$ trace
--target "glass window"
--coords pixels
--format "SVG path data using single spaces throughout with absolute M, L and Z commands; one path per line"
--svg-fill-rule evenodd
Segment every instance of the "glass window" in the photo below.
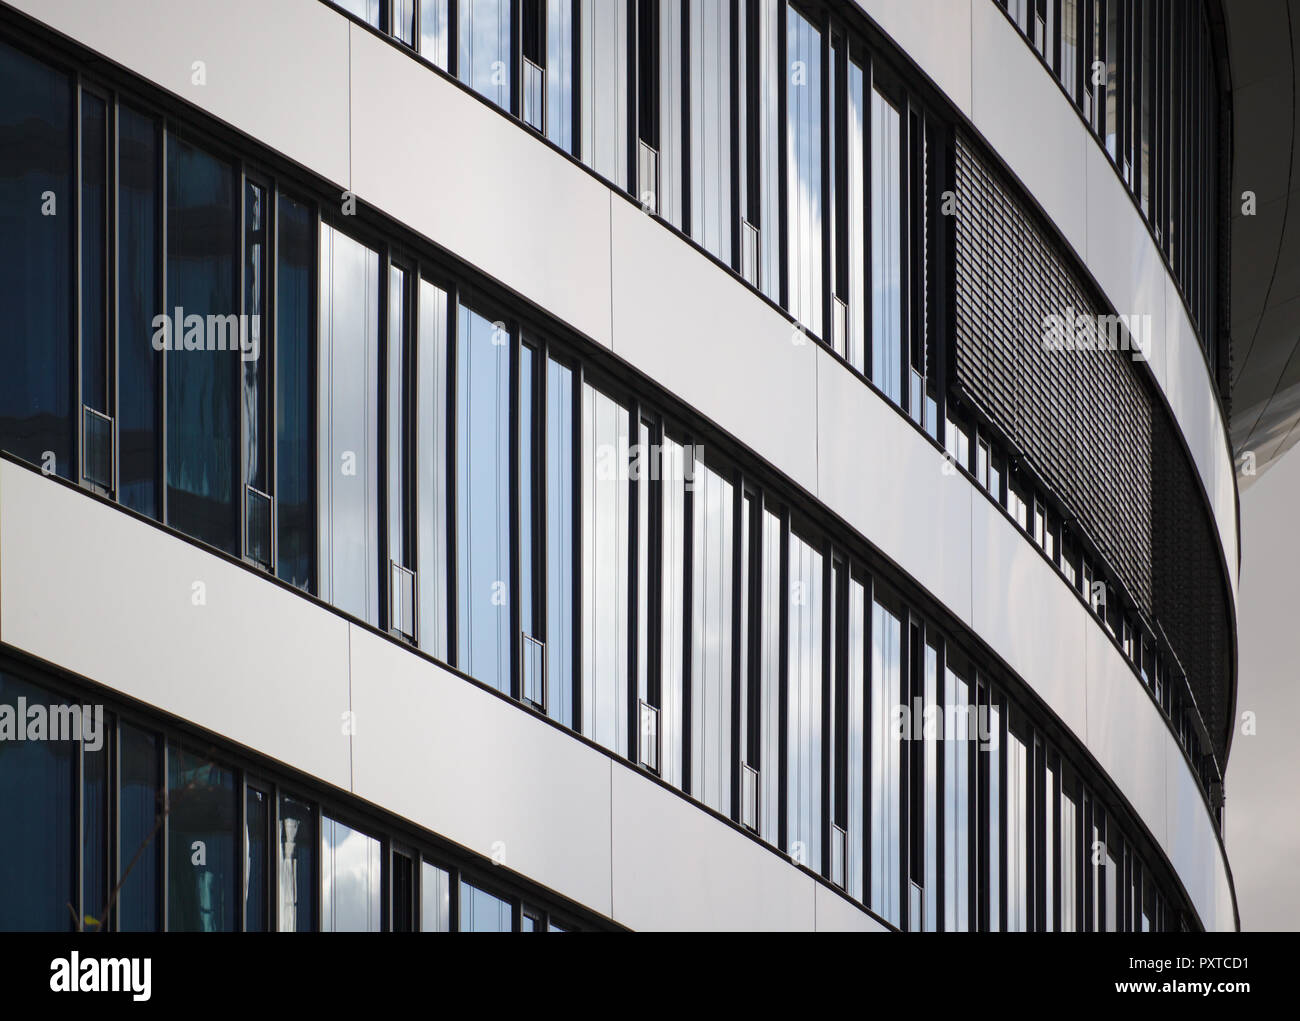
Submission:
M 509 502 L 511 454 L 510 423 L 511 398 L 510 369 L 512 338 L 503 322 L 494 322 L 464 306 L 460 307 L 457 346 L 456 442 L 457 500 L 457 665 L 480 681 L 508 694 L 511 683 L 510 571 L 511 511 Z
M 871 876 L 871 905 L 876 912 L 895 925 L 901 924 L 900 895 L 901 867 L 901 760 L 900 737 L 894 721 L 897 709 L 902 703 L 902 626 L 898 615 L 878 602 L 873 602 L 871 692 Z
M 538 431 L 539 421 L 535 408 L 539 387 L 539 358 L 537 350 L 529 342 L 519 346 L 518 387 L 518 520 L 519 626 L 524 638 L 544 643 L 545 636 L 541 632 L 537 588 L 539 558 L 541 554 L 540 532 Z M 519 695 L 544 710 L 546 700 L 543 663 L 540 656 L 525 655 L 521 657 Z M 524 648 L 535 648 L 530 642 Z
M 848 215 L 847 238 L 848 310 L 848 334 L 845 354 L 850 365 L 859 372 L 865 374 L 866 330 L 866 207 L 864 175 L 866 171 L 865 98 L 866 71 L 857 61 L 850 61 L 848 68 L 848 137 L 847 141 L 848 185 L 847 209 Z
M 693 3 L 689 8 L 691 187 L 692 237 L 713 255 L 727 263 L 731 263 L 731 167 L 731 5 L 726 3 Z
M 123 505 L 155 519 L 159 517 L 157 480 L 161 456 L 158 423 L 160 357 L 151 344 L 153 318 L 159 311 L 158 220 L 161 199 L 158 125 L 153 120 L 119 104 L 117 111 L 118 149 L 117 267 L 118 447 L 118 498 Z
M 663 617 L 660 654 L 661 668 L 658 697 L 660 740 L 660 776 L 675 787 L 683 788 L 683 704 L 685 657 L 685 617 L 688 586 L 687 490 L 692 487 L 693 453 L 666 436 L 662 444 L 661 484 L 662 504 L 660 513 L 661 575 L 663 599 Z
M 278 534 L 277 577 L 310 593 L 315 585 L 316 523 L 314 458 L 316 419 L 313 406 L 311 294 L 315 256 L 313 213 L 309 207 L 282 195 L 278 203 L 275 354 L 277 401 L 276 517 Z
M 787 50 L 789 67 L 787 85 L 788 246 L 787 269 L 789 276 L 789 311 L 802 325 L 817 334 L 822 334 L 823 231 L 821 84 L 821 33 L 792 6 L 787 11 Z
M 387 374 L 385 435 L 387 522 L 388 559 L 397 566 L 411 569 L 415 567 L 410 533 L 411 503 L 407 445 L 409 359 L 408 328 L 409 305 L 408 273 L 400 267 L 389 265 L 388 284 L 386 370 Z M 404 607 L 402 594 L 396 590 L 387 573 L 391 569 L 385 564 L 385 589 L 388 593 L 388 627 L 404 626 L 414 630 L 414 621 L 399 619 Z
M 462 81 L 503 109 L 511 110 L 511 0 L 461 0 L 457 9 L 459 40 L 457 72 Z
M 321 930 L 327 932 L 379 932 L 382 921 L 381 910 L 383 891 L 380 841 L 327 816 L 322 815 L 321 852 Z
M 575 430 L 574 374 L 572 369 L 552 359 L 547 360 L 546 484 L 546 534 L 548 715 L 569 728 L 575 726 L 573 708 L 575 603 L 574 561 L 575 553 L 575 483 L 573 457 Z
M 1078 45 L 1078 0 L 1061 0 L 1060 71 L 1060 79 L 1072 101 L 1076 100 L 1078 67 L 1077 63 Z
M 320 265 L 319 412 L 318 482 L 320 489 L 320 596 L 337 607 L 373 625 L 379 624 L 379 520 L 378 379 L 380 332 L 379 254 L 326 224 L 321 225 Z
M 567 152 L 573 152 L 573 86 L 574 64 L 573 37 L 573 0 L 546 0 L 546 136 Z
M 315 930 L 316 853 L 315 848 L 316 813 L 312 806 L 295 798 L 282 795 L 280 799 L 278 843 L 279 911 L 278 927 L 280 932 L 306 932 Z
M 701 449 L 696 447 L 692 474 L 693 504 L 692 672 L 691 677 L 692 709 L 691 715 L 692 763 L 691 794 L 723 815 L 730 815 L 732 759 L 732 684 L 734 509 L 733 486 L 704 462 Z
M 80 214 L 81 230 L 81 314 L 82 404 L 106 414 L 111 414 L 108 390 L 107 274 L 108 216 L 107 175 L 107 110 L 104 100 L 84 89 L 81 93 L 81 198 Z
M 873 87 L 871 115 L 871 240 L 872 294 L 872 380 L 885 396 L 901 406 L 903 361 L 903 344 L 901 310 L 901 122 L 899 110 L 881 93 Z
M 239 553 L 236 498 L 237 368 L 240 363 L 236 282 L 238 222 L 236 214 L 236 177 L 230 165 L 168 133 L 167 216 L 168 252 L 167 273 L 168 309 L 182 309 L 183 321 L 170 323 L 170 350 L 166 352 L 168 521 L 183 532 L 232 554 Z
M 846 820 L 847 842 L 846 867 L 849 894 L 859 901 L 865 901 L 864 807 L 865 801 L 864 769 L 866 749 L 865 714 L 867 650 L 866 589 L 864 582 L 852 577 L 848 586 L 847 625 L 845 637 L 848 661 L 847 720 L 847 807 Z
M 423 860 L 421 874 L 421 932 L 450 932 L 450 904 L 451 890 L 449 872 Z
M 240 359 L 242 431 L 242 478 L 245 484 L 263 493 L 270 493 L 270 439 L 267 434 L 270 407 L 267 380 L 269 354 L 265 350 L 263 323 L 266 315 L 268 282 L 268 222 L 267 193 L 264 187 L 246 179 L 244 189 L 244 312 L 247 318 L 241 339 L 247 349 Z M 259 550 L 253 544 L 256 537 L 250 534 L 246 541 L 246 553 L 270 556 L 270 549 Z
M 13 155 L 0 170 L 0 251 L 0 291 L 7 326 L 0 336 L 0 447 L 61 477 L 72 478 L 75 466 L 71 401 L 73 374 L 72 287 L 70 273 L 75 212 L 72 206 L 72 97 L 68 78 L 0 42 L 0 94 L 6 98 L 0 111 L 0 150 Z
M 154 735 L 123 722 L 120 726 L 120 751 L 118 796 L 120 861 L 119 874 L 125 873 L 116 903 L 118 930 L 126 932 L 154 932 L 159 928 L 160 903 L 158 895 L 161 873 L 161 830 L 157 828 L 161 807 L 159 739 Z
M 782 549 L 783 527 L 780 519 L 771 508 L 763 508 L 761 529 L 761 565 L 759 607 L 759 640 L 760 646 L 759 693 L 760 836 L 775 846 L 778 842 L 780 820 L 779 805 L 781 778 L 780 750 L 781 730 L 780 701 L 782 572 Z
M 1045 771 L 1042 777 L 1044 796 L 1035 799 L 1036 811 L 1042 813 L 1043 851 L 1044 873 L 1045 931 L 1056 931 L 1055 905 L 1056 853 L 1056 792 L 1057 776 L 1056 767 L 1050 760 L 1044 765 Z
M 102 739 L 96 742 L 83 741 L 81 769 L 82 793 L 81 821 L 82 831 L 82 910 L 84 931 L 99 931 L 107 925 L 109 891 L 107 851 L 111 825 L 109 817 L 108 777 L 112 720 L 104 717 Z
M 582 733 L 620 755 L 627 755 L 628 729 L 630 554 L 630 484 L 627 458 L 630 444 L 630 416 L 626 408 L 584 382 L 582 394 L 583 584 L 582 669 Z
M 794 859 L 821 873 L 822 869 L 822 738 L 823 637 L 822 632 L 823 578 L 823 558 L 816 548 L 792 532 L 789 538 L 789 612 L 787 695 L 788 746 L 787 765 L 788 814 L 787 819 L 787 849 Z
M 167 839 L 168 927 L 169 931 L 226 932 L 235 930 L 242 857 L 236 850 L 236 822 L 238 818 L 238 795 L 233 771 L 180 748 L 168 748 L 168 794 Z
M 460 883 L 459 932 L 513 932 L 512 907 L 510 903 L 463 880 Z
M 335 0 L 343 9 L 363 20 L 368 24 L 376 28 L 381 28 L 381 8 L 383 0 Z
M 988 849 L 984 864 L 984 877 L 987 896 L 988 931 L 1002 931 L 1002 885 L 1001 880 L 1004 845 L 1002 838 L 1002 767 L 1005 743 L 1002 739 L 1002 709 L 997 697 L 985 690 L 983 695 L 991 740 L 989 748 L 982 743 L 979 762 L 982 773 L 981 786 L 986 810 L 983 817 Z
M 419 23 L 420 27 L 419 54 L 438 67 L 446 70 L 448 65 L 449 47 L 449 0 L 419 0 Z
M 447 357 L 448 301 L 446 291 L 422 278 L 419 283 L 418 330 L 416 360 L 416 468 L 418 624 L 417 635 L 420 647 L 445 662 L 448 658 L 448 556 L 447 481 L 448 376 Z
M 682 141 L 682 132 L 685 79 L 682 63 L 683 33 L 682 0 L 657 0 L 642 6 L 646 18 L 651 18 L 657 8 L 659 16 L 658 25 L 647 28 L 655 37 L 656 45 L 648 48 L 654 59 L 642 65 L 642 74 L 648 76 L 643 86 L 653 98 L 653 110 L 648 114 L 653 126 L 646 124 L 647 112 L 642 112 L 641 135 L 658 153 L 657 197 L 651 208 L 678 229 L 689 229 L 683 218 L 686 169 Z M 691 154 L 691 181 L 703 154 L 693 150 Z M 637 186 L 644 200 L 648 184 L 643 181 Z M 692 194 L 693 206 L 698 200 L 698 195 Z
M 628 126 L 627 5 L 606 0 L 581 0 L 581 29 L 579 33 L 581 52 L 581 128 L 582 162 L 620 187 L 627 187 L 627 150 Z
M 267 906 L 268 841 L 267 837 L 270 827 L 270 795 L 253 787 L 246 787 L 244 849 L 245 931 L 264 932 L 268 929 Z
M 1028 750 L 1023 740 L 1012 731 L 1008 731 L 1007 777 L 1007 927 L 1009 931 L 1027 931 L 1031 928 L 1029 889 L 1028 829 L 1030 809 L 1028 797 Z
M 946 931 L 967 931 L 971 929 L 969 914 L 970 892 L 970 827 L 969 823 L 971 742 L 982 738 L 972 712 L 970 684 L 948 665 L 945 671 L 944 714 L 944 846 L 945 894 L 944 927 Z M 980 755 L 989 754 L 981 746 Z
M 939 850 L 941 835 L 939 831 L 939 759 L 940 737 L 945 734 L 939 722 L 923 717 L 923 753 L 924 811 L 923 820 L 924 834 L 922 843 L 924 908 L 923 919 L 911 919 L 911 927 L 917 929 L 923 921 L 924 931 L 937 932 L 940 912 L 939 895 Z M 943 707 L 939 699 L 939 652 L 928 640 L 924 647 L 924 691 L 923 713 L 939 713 Z
M 69 740 L 32 740 L 36 718 L 48 719 L 48 708 L 56 702 L 50 693 L 0 672 L 0 804 L 4 805 L 7 838 L 0 841 L 0 874 L 11 878 L 0 884 L 0 929 L 15 931 L 68 931 L 74 918 L 68 907 L 76 901 L 74 859 L 76 844 L 77 793 L 73 777 L 77 746 Z M 20 727 L 27 740 L 14 740 Z M 21 833 L 24 839 L 12 839 L 13 833 Z
M 1063 783 L 1060 795 L 1060 855 L 1061 905 L 1060 909 L 1061 931 L 1077 931 L 1076 910 L 1077 885 L 1079 881 L 1078 858 L 1077 800 Z
M 739 174 L 742 233 L 740 240 L 741 274 L 774 301 L 780 301 L 780 261 L 783 251 L 780 228 L 780 117 L 779 90 L 783 74 L 778 48 L 781 8 L 780 0 L 753 0 L 737 5 L 740 44 L 737 49 L 741 95 L 738 139 L 742 163 Z

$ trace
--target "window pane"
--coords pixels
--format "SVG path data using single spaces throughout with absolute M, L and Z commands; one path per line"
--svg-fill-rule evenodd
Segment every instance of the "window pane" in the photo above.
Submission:
M 407 533 L 409 494 L 407 485 L 406 422 L 406 390 L 408 375 L 407 275 L 400 267 L 390 266 L 388 276 L 388 320 L 386 362 L 387 375 L 385 436 L 388 558 L 400 567 L 413 567 L 408 548 L 409 540 Z M 397 609 L 390 604 L 388 620 L 390 628 L 396 623 Z
M 448 658 L 448 608 L 447 433 L 448 393 L 447 342 L 448 304 L 446 292 L 426 280 L 420 281 L 418 320 L 416 456 L 417 460 L 417 514 L 418 638 L 421 648 L 445 662 Z
M 269 827 L 270 795 L 249 786 L 246 790 L 245 809 L 244 877 L 245 899 L 245 931 L 262 932 L 268 930 L 266 880 L 268 864 L 267 834 Z
M 511 0 L 461 0 L 457 10 L 459 30 L 458 73 L 461 80 L 503 109 L 509 110 L 511 105 L 511 29 L 510 22 Z
M 574 387 L 572 370 L 553 360 L 547 360 L 546 480 L 547 518 L 547 642 L 548 714 L 566 726 L 573 728 L 574 632 L 575 587 L 574 580 L 575 529 L 574 490 Z
M 849 692 L 848 697 L 847 751 L 849 758 L 848 764 L 847 859 L 848 892 L 857 900 L 864 901 L 864 815 L 865 701 L 865 675 L 867 659 L 866 592 L 864 584 L 853 578 L 849 584 L 847 635 Z
M 822 310 L 822 210 L 821 33 L 794 9 L 789 7 L 787 14 L 787 48 L 789 67 L 787 83 L 787 137 L 789 248 L 787 259 L 789 278 L 789 311 L 808 329 L 818 334 L 823 333 Z
M 169 133 L 168 138 L 168 261 L 167 265 L 168 305 L 174 318 L 180 308 L 183 321 L 171 320 L 171 344 L 167 354 L 167 440 L 168 522 L 185 533 L 233 554 L 238 552 L 235 455 L 237 426 L 238 306 L 235 278 L 237 233 L 235 177 L 231 166 Z
M 82 90 L 81 102 L 81 292 L 82 404 L 106 414 L 111 413 L 107 392 L 108 372 L 106 285 L 107 269 L 107 188 L 106 179 L 107 141 L 106 104 L 101 98 Z
M 462 880 L 460 884 L 459 927 L 460 932 L 509 932 L 513 930 L 511 905 L 506 901 L 482 890 Z
M 348 12 L 357 16 L 373 27 L 380 28 L 381 6 L 382 0 L 335 0 L 339 6 Z
M 159 517 L 157 481 L 160 460 L 158 408 L 161 355 L 152 347 L 152 323 L 160 305 L 157 231 L 160 198 L 158 126 L 153 120 L 120 105 L 118 109 L 118 322 L 117 326 L 118 386 L 119 500 L 123 505 L 155 519 Z
M 894 403 L 901 403 L 902 371 L 901 274 L 900 116 L 898 111 L 880 92 L 873 89 L 871 116 L 872 151 L 871 156 L 872 378 L 877 387 Z
M 421 932 L 450 932 L 450 877 L 448 872 L 424 860 L 422 864 L 421 881 Z
M 278 840 L 279 844 L 278 868 L 279 876 L 279 931 L 284 932 L 308 932 L 315 930 L 315 877 L 316 873 L 315 838 L 315 809 L 310 805 L 296 799 L 282 795 L 280 799 Z
M 701 450 L 696 447 L 692 475 L 694 520 L 692 558 L 694 570 L 692 605 L 692 796 L 725 815 L 730 815 L 733 754 L 731 741 L 734 517 L 733 485 L 704 463 Z
M 939 737 L 944 729 L 926 719 L 923 726 L 924 748 L 924 841 L 923 845 L 924 917 L 924 930 L 933 932 L 938 930 L 939 904 L 938 863 L 939 855 L 938 809 L 939 799 Z M 938 650 L 928 642 L 924 647 L 924 711 L 939 710 Z
M 258 491 L 267 492 L 269 488 L 269 445 L 265 430 L 269 415 L 269 396 L 267 392 L 267 357 L 264 351 L 262 324 L 266 313 L 268 224 L 267 196 L 264 188 L 246 180 L 244 199 L 244 288 L 244 311 L 247 316 L 247 333 L 242 338 L 245 349 L 241 357 L 243 432 L 243 480 Z
M 872 765 L 871 810 L 872 864 L 871 905 L 880 915 L 896 925 L 900 923 L 901 830 L 900 803 L 900 744 L 897 729 L 892 723 L 894 707 L 901 705 L 902 664 L 901 651 L 902 632 L 900 618 L 879 603 L 873 601 L 871 719 L 871 753 Z
M 687 576 L 686 497 L 689 477 L 694 467 L 693 455 L 671 438 L 665 437 L 662 444 L 661 485 L 661 580 L 663 599 L 661 645 L 661 668 L 658 699 L 660 739 L 660 775 L 667 782 L 680 789 L 684 788 L 683 768 L 685 635 Z M 643 431 L 642 445 L 648 444 L 648 434 Z
M 723 261 L 730 264 L 732 247 L 731 180 L 731 7 L 728 3 L 690 4 L 691 187 L 692 235 L 704 248 Z
M 445 70 L 448 64 L 449 47 L 448 10 L 449 0 L 420 0 L 420 30 L 419 53 L 427 60 Z
M 0 841 L 0 874 L 10 879 L 0 884 L 0 928 L 9 931 L 69 931 L 74 917 L 68 906 L 76 902 L 74 862 L 77 805 L 74 778 L 76 745 L 70 740 L 12 740 L 15 728 L 23 725 L 26 738 L 35 737 L 34 720 L 44 717 L 40 733 L 48 738 L 48 707 L 56 703 L 50 693 L 0 672 L 0 726 L 7 739 L 0 745 L 0 802 L 4 807 L 8 837 Z M 13 833 L 21 833 L 24 839 L 12 839 Z
M 379 932 L 381 924 L 382 883 L 381 846 L 379 841 L 342 823 L 322 815 L 321 852 L 321 930 L 327 932 Z
M 117 924 L 120 931 L 157 931 L 159 919 L 159 888 L 161 872 L 161 829 L 155 829 L 160 815 L 160 776 L 158 739 L 152 734 L 122 723 L 120 727 L 119 806 L 120 875 L 133 859 L 134 863 L 125 876 L 117 900 Z
M 782 524 L 775 512 L 765 509 L 762 516 L 760 615 L 760 744 L 759 748 L 760 790 L 760 836 L 773 845 L 778 844 L 780 820 L 779 805 L 781 772 L 780 749 L 781 718 L 780 693 L 780 675 L 782 575 Z
M 109 894 L 107 857 L 110 828 L 107 784 L 110 756 L 109 745 L 111 720 L 105 719 L 101 739 L 93 744 L 89 741 L 82 741 L 82 857 L 83 925 L 85 931 L 101 931 L 106 925 L 106 910 Z
M 1071 794 L 1063 788 L 1060 797 L 1061 824 L 1060 829 L 1061 931 L 1071 932 L 1077 930 L 1076 898 L 1079 879 L 1077 838 L 1077 802 Z
M 316 422 L 313 407 L 311 332 L 311 294 L 314 254 L 312 213 L 309 207 L 282 196 L 279 202 L 277 258 L 278 262 L 276 318 L 277 453 L 276 516 L 278 531 L 278 577 L 309 592 L 314 588 L 315 532 L 315 483 L 313 461 Z
M 460 307 L 457 355 L 457 503 L 458 667 L 502 692 L 510 692 L 511 639 L 510 634 L 510 365 L 511 338 L 503 323 L 494 323 L 464 306 Z
M 978 729 L 972 727 L 970 688 L 968 682 L 948 668 L 945 672 L 944 765 L 944 841 L 945 897 L 944 926 L 946 931 L 969 931 L 969 863 L 970 859 L 969 782 L 970 742 L 979 738 Z M 981 749 L 980 754 L 990 754 Z
M 582 162 L 620 187 L 627 186 L 627 119 L 627 5 L 606 0 L 581 0 L 581 130 Z
M 865 375 L 866 325 L 866 202 L 865 198 L 866 142 L 864 123 L 865 109 L 865 70 L 857 62 L 850 62 L 848 69 L 848 137 L 847 150 L 848 172 L 848 231 L 849 323 L 846 357 L 852 367 Z
M 626 408 L 584 383 L 582 412 L 583 568 L 582 733 L 620 755 L 627 755 L 628 694 L 629 533 L 630 485 L 627 458 L 630 442 L 629 414 Z
M 322 223 L 320 261 L 319 413 L 320 427 L 318 478 L 320 489 L 320 596 L 335 606 L 371 624 L 379 624 L 379 547 L 378 490 L 380 474 L 378 444 L 379 266 L 377 253 L 329 226 Z
M 985 863 L 988 900 L 989 931 L 1002 931 L 1002 909 L 1001 874 L 1004 845 L 1001 838 L 1002 773 L 1001 706 L 995 701 L 988 705 L 990 731 L 995 737 L 992 749 L 982 752 L 980 761 L 987 771 L 987 822 L 988 855 Z
M 236 904 L 241 868 L 236 850 L 237 799 L 234 772 L 199 756 L 171 746 L 168 750 L 168 927 L 169 931 L 232 932 L 237 924 Z
M 547 23 L 546 32 L 547 44 L 546 67 L 546 133 L 548 138 L 567 152 L 573 152 L 573 70 L 574 58 L 573 45 L 573 0 L 546 0 Z
M 682 0 L 658 0 L 659 21 L 658 30 L 658 102 L 656 112 L 658 119 L 656 139 L 659 173 L 656 211 L 666 220 L 679 229 L 685 229 L 683 192 L 686 172 L 682 142 L 683 95 L 682 36 L 684 29 L 682 13 Z M 691 155 L 692 170 L 699 163 L 700 153 L 693 151 Z M 640 191 L 644 194 L 647 187 L 646 182 L 640 182 Z M 655 74 L 643 68 L 642 73 Z
M 12 154 L 0 171 L 0 265 L 0 294 L 5 312 L 6 329 L 0 334 L 0 447 L 30 462 L 43 465 L 60 477 L 71 478 L 75 467 L 71 397 L 73 386 L 71 255 L 75 215 L 71 207 L 72 155 L 71 91 L 67 77 L 0 42 L 0 94 L 6 98 L 0 108 L 0 151 Z
M 781 236 L 780 213 L 781 194 L 780 183 L 780 85 L 784 70 L 781 65 L 778 34 L 781 0 L 763 0 L 758 28 L 759 47 L 758 88 L 759 124 L 757 141 L 760 169 L 760 234 L 761 262 L 760 285 L 767 296 L 776 302 L 780 296 L 780 260 L 784 250 Z
M 1029 931 L 1028 846 L 1028 753 L 1024 743 L 1017 735 L 1009 732 L 1007 763 L 1007 927 L 1009 931 Z
M 788 802 L 787 834 L 789 851 L 796 860 L 819 872 L 822 868 L 822 788 L 821 765 L 822 731 L 822 555 L 812 546 L 791 532 L 789 542 L 789 645 L 787 702 L 788 738 L 787 774 Z
M 538 425 L 534 404 L 537 391 L 537 353 L 533 347 L 525 344 L 519 350 L 518 397 L 518 451 L 519 455 L 517 520 L 519 524 L 518 557 L 520 577 L 518 598 L 521 630 L 524 635 L 543 640 L 536 627 L 535 576 L 537 549 L 538 497 L 538 462 L 536 443 Z

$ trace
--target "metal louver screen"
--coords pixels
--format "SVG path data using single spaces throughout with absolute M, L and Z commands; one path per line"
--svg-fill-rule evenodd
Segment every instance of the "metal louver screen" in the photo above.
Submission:
M 1060 496 L 1144 611 L 1151 614 L 1151 405 L 1127 351 L 1048 351 L 1043 341 L 1049 316 L 1064 317 L 1098 314 L 1100 306 L 1053 250 L 1027 210 L 1011 196 L 960 136 L 956 148 L 955 375 L 961 389 L 1017 446 L 1033 471 Z
M 1129 351 L 1051 351 L 1043 343 L 1045 316 L 1107 312 L 1030 214 L 959 134 L 955 149 L 956 219 L 954 281 L 955 318 L 954 371 L 958 388 L 1016 444 L 1032 469 L 1063 501 L 1145 613 L 1159 623 L 1185 671 L 1222 761 L 1227 732 L 1231 675 L 1231 624 L 1215 532 L 1189 460 L 1164 407 Z

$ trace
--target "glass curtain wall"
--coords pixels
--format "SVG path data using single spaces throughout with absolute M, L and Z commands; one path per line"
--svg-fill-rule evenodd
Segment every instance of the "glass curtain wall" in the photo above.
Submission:
M 318 369 L 318 476 L 320 596 L 340 609 L 377 627 L 380 609 L 379 491 L 381 472 L 378 431 L 380 323 L 379 254 L 324 222 L 320 230 Z

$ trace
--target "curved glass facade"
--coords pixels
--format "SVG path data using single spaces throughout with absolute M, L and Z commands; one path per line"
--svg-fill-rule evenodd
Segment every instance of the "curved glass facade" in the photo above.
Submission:
M 1108 157 L 1148 225 L 1179 286 L 1220 390 L 1226 394 L 1226 343 L 1218 339 L 1219 258 L 1221 111 L 1219 64 L 1207 3 L 1195 0 L 991 0 L 1001 7 L 1054 76 Z
M 339 792 L 319 793 L 311 778 L 287 775 L 268 761 L 250 759 L 231 744 L 179 729 L 164 718 L 105 703 L 101 694 L 3 657 L 0 661 L 0 792 L 11 821 L 0 844 L 0 865 L 25 882 L 5 884 L 0 893 L 0 931 L 244 932 L 554 931 L 611 928 L 581 908 L 504 874 L 492 861 L 471 855 Z M 25 735 L 19 743 L 5 730 L 17 720 Z
M 1088 753 L 978 641 L 854 532 L 702 417 L 493 284 L 375 215 L 339 216 L 320 204 L 327 188 L 243 143 L 216 143 L 191 124 L 125 101 L 104 81 L 104 113 L 120 126 L 109 163 L 154 152 L 114 190 L 106 244 L 137 253 L 109 277 L 75 238 L 76 270 L 119 295 L 97 359 L 68 324 L 66 365 L 45 367 L 82 413 L 66 417 L 68 478 L 285 582 L 566 727 L 752 834 L 895 927 L 912 930 L 1145 930 L 1197 925 L 1164 858 Z M 679 126 L 686 159 L 681 210 L 691 238 L 775 299 L 876 390 L 999 504 L 1086 602 L 1106 557 L 1072 557 L 1071 528 L 1001 433 L 990 441 L 954 394 L 940 287 L 946 242 L 933 206 L 952 170 L 952 132 L 838 17 L 818 7 L 762 1 L 710 20 L 692 4 L 678 63 L 658 50 L 668 3 L 600 14 L 637 45 L 582 53 L 584 67 L 636 53 L 635 68 L 605 67 L 611 81 L 627 82 L 627 108 L 565 99 L 583 154 L 600 151 L 665 213 L 665 91 L 639 76 L 671 65 L 709 79 L 691 45 L 731 54 L 752 71 L 689 94 Z M 250 801 L 246 771 L 198 756 L 153 731 L 159 784 L 195 794 L 178 823 L 212 844 L 212 868 L 200 889 L 179 884 L 170 858 L 158 908 L 173 928 L 226 929 L 258 921 L 290 928 L 386 928 L 418 914 L 445 928 L 549 926 L 549 917 L 417 854 L 397 863 L 388 842 L 334 806 L 262 786 Z M 452 4 L 457 41 L 429 30 L 439 4 L 419 4 L 409 23 L 385 2 L 372 22 L 408 45 L 431 45 L 473 89 L 526 120 L 528 67 L 484 78 L 501 38 L 501 11 L 521 10 L 533 31 L 565 23 L 549 5 Z M 1129 616 L 1097 619 L 1143 681 L 1181 692 Z M 49 78 L 74 97 L 90 88 L 0 43 L 0 73 L 34 86 Z M 39 466 L 21 399 L 0 401 L 0 447 Z M 268 866 L 241 877 L 233 818 L 297 820 L 294 834 L 255 824 L 242 853 Z M 110 423 L 110 470 L 98 474 L 92 410 Z M 374 876 L 344 904 L 329 885 L 338 870 Z M 635 148 L 587 126 L 624 117 L 638 126 Z M 792 75 L 764 81 L 767 31 Z M 131 357 L 143 371 L 128 409 L 121 366 Z M 546 74 L 562 65 L 545 40 L 531 50 Z M 749 46 L 726 48 L 718 39 L 743 21 Z M 732 157 L 723 111 L 749 138 Z M 1189 756 L 1202 755 L 1200 732 L 1179 735 Z M 47 902 L 74 877 L 51 873 Z M 149 322 L 151 347 L 142 358 L 139 327 Z M 99 401 L 85 379 L 106 381 Z M 22 216 L 16 197 L 0 217 Z

